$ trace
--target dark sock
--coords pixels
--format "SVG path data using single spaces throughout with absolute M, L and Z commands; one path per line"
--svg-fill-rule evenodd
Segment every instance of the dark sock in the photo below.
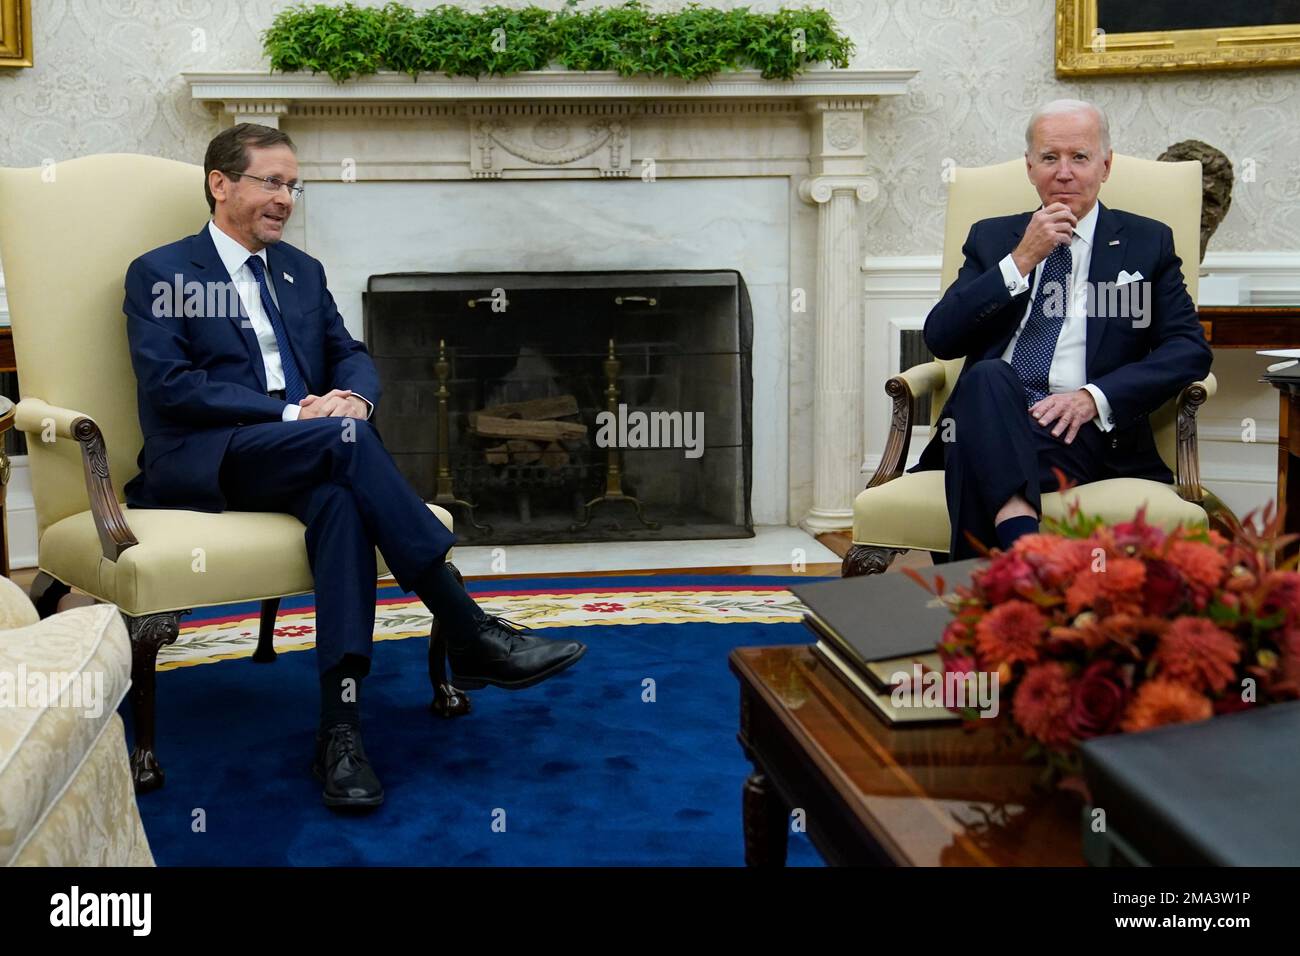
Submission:
M 320 678 L 321 698 L 321 729 L 342 723 L 360 727 L 359 700 L 362 680 L 369 671 L 369 659 L 357 655 L 347 654 L 339 663 L 322 674 Z
M 486 616 L 453 575 L 445 562 L 439 561 L 429 568 L 413 588 L 421 600 L 446 630 L 448 645 L 453 648 L 463 645 L 478 634 L 478 625 Z
M 1000 547 L 1004 550 L 1009 550 L 1017 539 L 1026 534 L 1038 533 L 1039 529 L 1039 519 L 1033 516 L 1017 516 L 1005 520 L 997 524 L 995 528 Z

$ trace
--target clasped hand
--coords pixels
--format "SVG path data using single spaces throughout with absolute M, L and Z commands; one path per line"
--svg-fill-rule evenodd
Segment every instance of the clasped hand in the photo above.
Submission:
M 347 417 L 363 419 L 367 418 L 369 409 L 366 402 L 352 394 L 350 390 L 335 389 L 322 396 L 308 395 L 299 402 L 300 408 L 299 420 L 328 417 Z

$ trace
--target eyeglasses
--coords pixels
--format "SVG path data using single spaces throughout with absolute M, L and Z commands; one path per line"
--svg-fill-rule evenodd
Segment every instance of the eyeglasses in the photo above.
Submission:
M 300 199 L 304 191 L 304 185 L 286 182 L 276 177 L 259 177 L 244 173 L 228 171 L 223 171 L 227 176 L 236 177 L 244 177 L 257 180 L 262 183 L 262 188 L 269 193 L 278 193 L 281 188 L 288 188 L 294 201 Z

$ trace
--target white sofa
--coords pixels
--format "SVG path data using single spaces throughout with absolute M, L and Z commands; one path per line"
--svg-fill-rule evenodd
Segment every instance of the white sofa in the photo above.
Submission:
M 26 594 L 9 579 L 0 577 L 0 864 L 64 866 L 154 866 L 136 803 L 122 719 L 115 710 L 130 686 L 131 646 L 119 609 L 109 603 L 73 608 L 41 621 Z

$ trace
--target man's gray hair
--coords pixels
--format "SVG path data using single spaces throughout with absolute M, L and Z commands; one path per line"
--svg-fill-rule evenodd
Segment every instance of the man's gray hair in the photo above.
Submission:
M 1058 99 L 1045 104 L 1033 113 L 1028 122 L 1025 133 L 1026 153 L 1032 152 L 1034 131 L 1039 121 L 1048 116 L 1091 111 L 1097 118 L 1100 133 L 1102 154 L 1108 154 L 1111 150 L 1111 145 L 1108 120 L 1104 111 L 1093 103 L 1075 99 Z

